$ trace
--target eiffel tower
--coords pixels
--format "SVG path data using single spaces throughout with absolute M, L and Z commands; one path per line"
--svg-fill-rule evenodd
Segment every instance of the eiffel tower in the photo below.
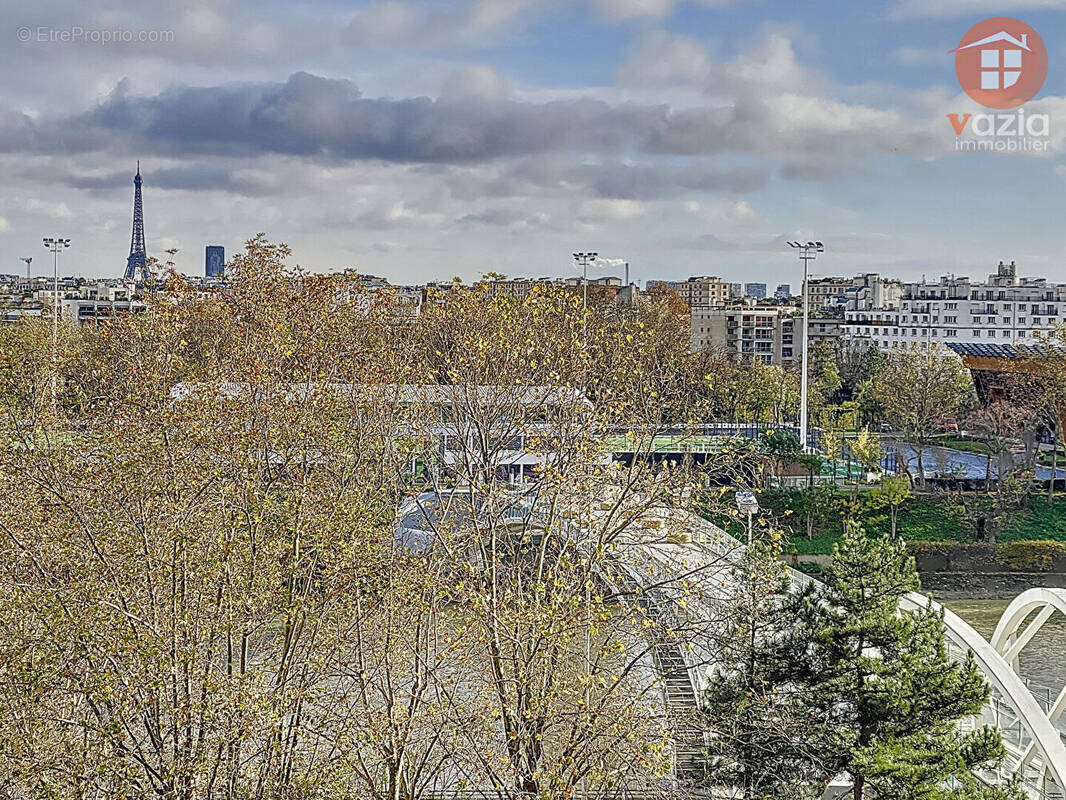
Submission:
M 134 178 L 135 193 L 133 211 L 133 225 L 130 251 L 127 262 L 124 278 L 129 281 L 143 282 L 148 276 L 143 220 L 142 197 L 142 181 L 138 160 L 136 174 Z

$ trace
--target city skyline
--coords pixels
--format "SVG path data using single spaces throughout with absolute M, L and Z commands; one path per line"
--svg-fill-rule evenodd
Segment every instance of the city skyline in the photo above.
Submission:
M 510 276 L 573 275 L 570 251 L 587 248 L 630 263 L 634 281 L 714 274 L 730 280 L 798 283 L 799 266 L 783 246 L 789 238 L 818 238 L 828 245 L 815 274 L 850 275 L 871 270 L 907 279 L 946 274 L 984 275 L 998 260 L 1017 260 L 1020 272 L 1066 281 L 1066 252 L 1056 202 L 1066 180 L 1066 80 L 1058 66 L 1066 57 L 1066 4 L 1052 0 L 954 0 L 931 11 L 911 0 L 865 6 L 833 2 L 798 9 L 781 2 L 634 0 L 473 0 L 462 2 L 313 3 L 310 13 L 276 5 L 190 3 L 151 11 L 123 0 L 82 5 L 2 3 L 11 22 L 0 139 L 9 185 L 0 214 L 1 272 L 16 274 L 46 234 L 73 238 L 60 270 L 90 277 L 118 277 L 128 254 L 135 164 L 140 158 L 149 256 L 176 246 L 178 270 L 200 275 L 205 244 L 221 244 L 232 254 L 259 230 L 292 246 L 295 261 L 316 272 L 352 267 L 402 284 L 498 271 Z M 1025 111 L 1050 117 L 1048 155 L 957 152 L 947 114 L 981 112 L 957 84 L 950 50 L 982 16 L 1013 14 L 1041 33 L 1050 63 L 1047 83 Z

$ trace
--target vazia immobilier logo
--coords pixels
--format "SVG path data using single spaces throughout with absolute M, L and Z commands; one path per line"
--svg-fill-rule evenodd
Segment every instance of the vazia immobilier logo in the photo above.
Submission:
M 962 88 L 970 98 L 987 108 L 998 110 L 1018 109 L 1009 113 L 947 114 L 956 136 L 955 150 L 1014 152 L 1025 151 L 1047 151 L 1049 144 L 1049 116 L 1045 114 L 1026 114 L 1021 106 L 1037 94 L 1044 83 L 1048 68 L 1047 50 L 1041 37 L 1026 23 L 1007 17 L 993 17 L 979 22 L 967 31 L 957 47 L 949 52 L 955 55 L 956 74 Z M 973 138 L 963 138 L 968 129 Z

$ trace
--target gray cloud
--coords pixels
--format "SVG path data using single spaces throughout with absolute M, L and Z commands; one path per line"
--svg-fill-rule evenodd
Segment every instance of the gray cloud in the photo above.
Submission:
M 888 152 L 926 154 L 936 143 L 922 123 L 893 112 L 808 96 L 746 96 L 729 105 L 674 109 L 665 104 L 611 103 L 593 97 L 535 102 L 494 97 L 400 98 L 365 97 L 352 82 L 298 72 L 283 83 L 251 83 L 204 87 L 176 87 L 152 96 L 131 96 L 122 85 L 90 112 L 38 125 L 26 117 L 10 113 L 0 118 L 0 146 L 8 151 L 65 152 L 111 148 L 185 157 L 199 155 L 256 156 L 265 154 L 429 164 L 464 164 L 551 153 L 622 157 L 628 154 L 695 156 L 729 153 L 784 157 L 814 153 L 833 154 Z

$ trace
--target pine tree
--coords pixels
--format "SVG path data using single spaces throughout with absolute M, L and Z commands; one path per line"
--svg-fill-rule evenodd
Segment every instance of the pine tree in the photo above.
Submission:
M 918 576 L 902 542 L 887 536 L 871 540 L 857 524 L 849 524 L 819 587 L 808 592 L 803 605 L 803 647 L 796 660 L 806 669 L 807 699 L 825 714 L 828 766 L 852 776 L 855 800 L 870 796 L 902 799 L 985 798 L 1013 796 L 1013 788 L 990 788 L 976 778 L 973 770 L 1001 761 L 1004 751 L 999 735 L 990 727 L 967 733 L 959 729 L 958 720 L 979 713 L 991 691 L 971 659 L 961 664 L 948 657 L 941 612 L 900 613 L 898 604 L 903 595 L 919 588 Z
M 717 667 L 702 698 L 703 719 L 712 743 L 704 764 L 704 780 L 709 787 L 734 787 L 742 790 L 742 797 L 807 798 L 818 796 L 828 777 L 820 758 L 825 743 L 819 739 L 826 727 L 807 715 L 820 712 L 803 700 L 802 688 L 790 680 L 795 670 L 792 657 L 796 644 L 790 639 L 795 628 L 798 595 L 791 591 L 789 575 L 780 557 L 780 544 L 772 540 L 751 545 L 733 570 L 734 592 L 717 641 Z

